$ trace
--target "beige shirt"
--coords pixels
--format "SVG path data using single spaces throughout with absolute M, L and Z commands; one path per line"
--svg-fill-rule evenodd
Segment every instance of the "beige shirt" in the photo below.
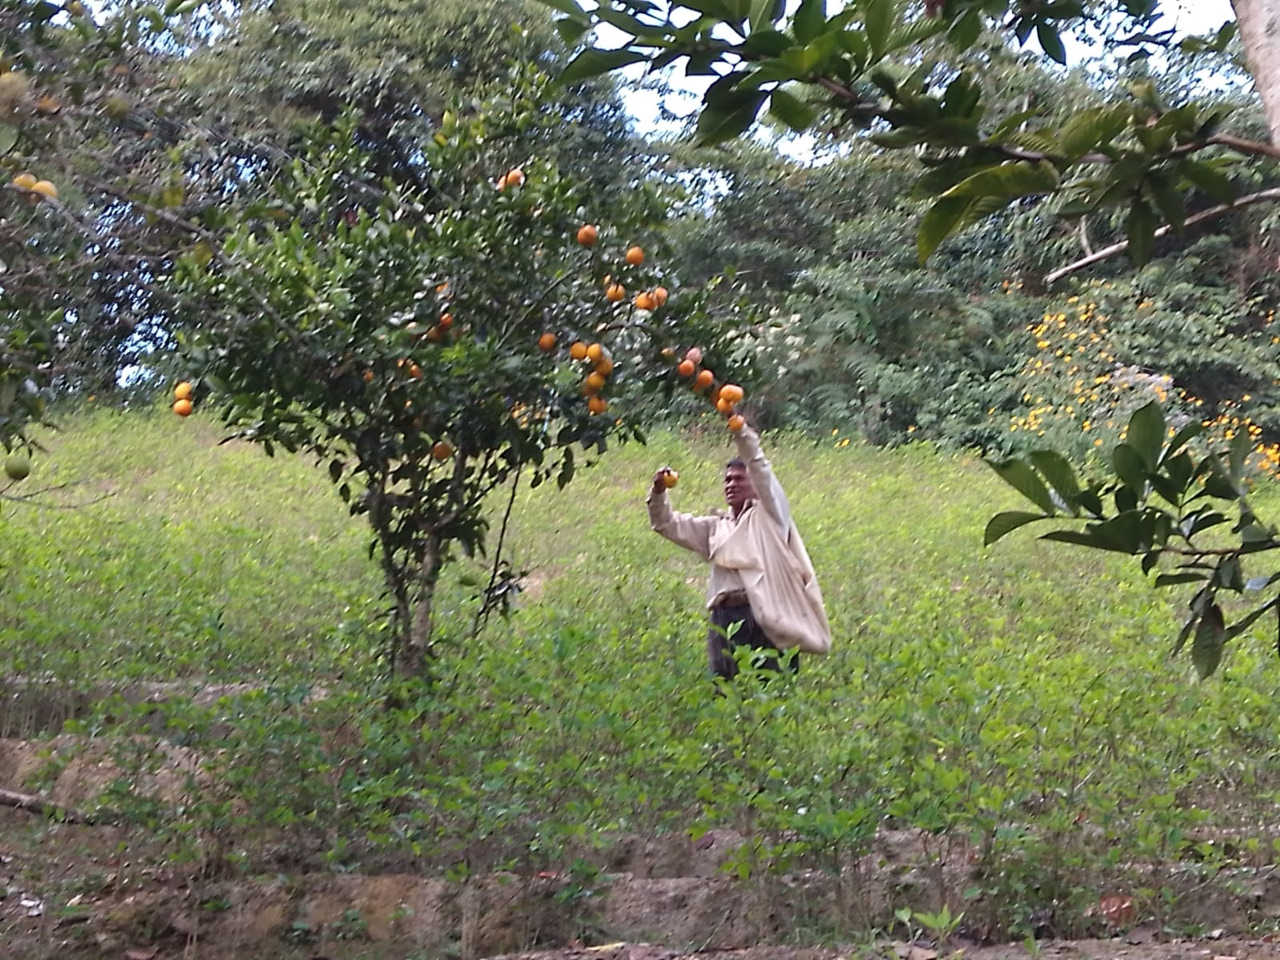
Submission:
M 673 512 L 665 489 L 651 492 L 647 501 L 652 527 L 666 538 L 699 554 L 713 565 L 707 591 L 709 606 L 729 591 L 744 589 L 748 597 L 752 614 L 768 638 L 781 649 L 795 647 L 807 653 L 824 654 L 830 650 L 831 634 L 822 596 L 810 558 L 792 519 L 787 499 L 759 445 L 759 436 L 747 426 L 735 435 L 738 448 L 757 495 L 736 518 L 726 514 L 699 517 Z
M 694 552 L 712 564 L 707 587 L 707 607 L 712 608 L 723 595 L 745 590 L 745 583 L 738 570 L 715 563 L 713 557 L 717 550 L 746 518 L 748 511 L 761 508 L 776 525 L 784 540 L 791 525 L 790 507 L 784 491 L 760 448 L 758 435 L 746 426 L 735 435 L 742 460 L 757 496 L 757 500 L 749 501 L 736 519 L 727 510 L 706 516 L 698 516 L 672 511 L 666 489 L 659 492 L 651 491 L 647 499 L 651 525 L 654 530 L 673 542 Z

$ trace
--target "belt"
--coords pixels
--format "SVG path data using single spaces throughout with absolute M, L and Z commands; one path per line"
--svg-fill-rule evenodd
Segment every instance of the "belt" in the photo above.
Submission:
M 714 600 L 712 607 L 737 606 L 745 606 L 749 605 L 749 598 L 746 590 L 737 590 L 722 594 Z

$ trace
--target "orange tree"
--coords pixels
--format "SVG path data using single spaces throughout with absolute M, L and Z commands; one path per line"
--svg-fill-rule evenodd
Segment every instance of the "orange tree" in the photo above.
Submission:
M 713 357 L 728 325 L 709 304 L 710 290 L 682 288 L 663 272 L 659 255 L 662 198 L 643 183 L 610 199 L 589 192 L 537 158 L 508 155 L 514 136 L 540 121 L 536 83 L 468 117 L 446 114 L 437 134 L 421 148 L 422 191 L 373 175 L 350 122 L 316 135 L 311 150 L 272 177 L 261 218 L 246 219 L 223 239 L 218 256 L 192 254 L 181 270 L 182 289 L 197 322 L 179 335 L 199 403 L 214 404 L 236 435 L 264 446 L 316 454 L 353 512 L 368 517 L 393 604 L 391 667 L 401 677 L 430 675 L 433 655 L 433 601 L 442 569 L 459 551 L 471 555 L 486 547 L 486 499 L 506 483 L 572 480 L 581 450 L 603 452 L 610 440 L 640 436 L 639 428 L 610 405 L 622 391 L 675 389 L 680 382 L 670 347 L 700 343 Z M 482 605 L 502 592 L 498 563 Z

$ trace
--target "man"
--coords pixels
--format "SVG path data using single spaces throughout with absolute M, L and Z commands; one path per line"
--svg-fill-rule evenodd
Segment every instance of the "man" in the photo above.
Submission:
M 647 501 L 652 529 L 671 541 L 694 552 L 712 564 L 707 592 L 711 623 L 707 640 L 710 669 L 714 675 L 729 681 L 739 672 L 734 650 L 744 646 L 764 653 L 762 666 L 778 670 L 785 651 L 793 649 L 810 653 L 826 653 L 830 647 L 830 630 L 813 567 L 792 519 L 786 495 L 760 448 L 759 437 L 748 424 L 734 434 L 740 455 L 727 464 L 723 487 L 729 512 L 699 517 L 672 511 L 664 479 L 670 468 L 657 471 Z M 798 668 L 798 657 L 791 657 L 792 670 Z

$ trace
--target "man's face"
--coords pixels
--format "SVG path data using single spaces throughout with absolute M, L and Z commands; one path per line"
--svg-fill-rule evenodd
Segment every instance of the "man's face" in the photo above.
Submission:
M 725 473 L 724 486 L 726 501 L 733 513 L 737 515 L 749 500 L 756 499 L 756 494 L 745 467 L 735 465 L 727 468 Z

